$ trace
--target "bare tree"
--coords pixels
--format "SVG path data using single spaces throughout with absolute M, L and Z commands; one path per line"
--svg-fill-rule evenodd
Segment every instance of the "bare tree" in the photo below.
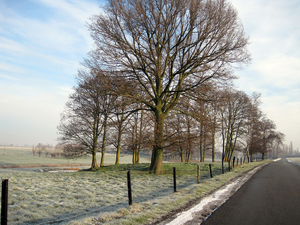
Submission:
M 261 123 L 262 138 L 263 144 L 262 148 L 263 147 L 260 152 L 262 153 L 262 160 L 266 159 L 265 158 L 265 154 L 270 151 L 272 150 L 268 147 L 271 147 L 272 146 L 272 142 L 276 139 L 275 131 L 276 127 L 275 123 L 271 120 L 267 118 L 263 117 Z
M 68 156 L 78 156 L 86 154 L 92 154 L 92 160 L 91 169 L 96 170 L 98 166 L 96 159 L 96 154 L 99 149 L 102 151 L 101 166 L 103 165 L 105 150 L 106 131 L 108 116 L 112 109 L 111 104 L 114 100 L 114 96 L 109 94 L 106 88 L 109 77 L 108 75 L 101 71 L 88 71 L 90 72 L 79 71 L 77 78 L 77 85 L 74 89 L 74 93 L 70 95 L 69 100 L 66 104 L 66 108 L 62 114 L 61 121 L 58 127 L 60 135 L 60 144 L 64 145 L 64 153 L 69 152 Z M 100 148 L 98 143 L 100 140 L 102 134 L 102 143 Z
M 36 151 L 37 151 L 34 145 L 32 147 L 32 151 L 34 157 L 36 155 Z
M 239 140 L 246 131 L 246 120 L 250 107 L 250 102 L 249 98 L 245 93 L 241 91 L 237 91 L 233 89 L 226 89 L 223 93 L 223 99 L 222 97 L 223 104 L 221 108 L 222 133 L 222 137 L 224 152 L 224 160 L 229 161 L 232 159 L 234 151 Z
M 250 145 L 253 131 L 253 127 L 261 118 L 262 117 L 262 113 L 260 109 L 259 110 L 259 106 L 261 103 L 260 98 L 260 94 L 255 92 L 249 97 L 250 103 L 250 107 L 247 112 L 246 122 L 247 126 L 246 131 L 247 129 L 246 148 L 246 154 L 249 162 L 250 158 Z
M 135 105 L 136 109 L 140 109 L 131 114 L 131 116 L 129 117 L 127 129 L 125 131 L 125 142 L 126 148 L 128 152 L 132 153 L 133 158 L 132 159 L 133 164 L 141 162 L 140 161 L 140 155 L 143 148 L 144 151 L 149 149 L 149 146 L 152 146 L 153 140 L 153 139 L 150 134 L 150 132 L 153 128 L 153 120 L 152 116 L 148 111 L 144 110 L 143 111 L 143 106 Z
M 246 48 L 248 41 L 236 12 L 230 3 L 225 0 L 183 0 L 109 0 L 107 5 L 103 8 L 104 13 L 92 17 L 89 27 L 96 46 L 92 54 L 97 56 L 103 67 L 121 71 L 126 80 L 130 80 L 136 84 L 135 89 L 143 94 L 130 96 L 134 101 L 143 103 L 153 114 L 155 119 L 154 142 L 150 167 L 150 171 L 156 174 L 162 173 L 164 124 L 165 118 L 177 103 L 182 93 L 192 89 L 210 80 L 229 79 L 231 64 L 248 62 L 250 58 Z
M 113 130 L 115 131 L 114 136 L 115 141 L 112 143 L 116 148 L 116 159 L 115 164 L 120 164 L 120 156 L 122 145 L 122 136 L 129 122 L 128 118 L 131 114 L 129 109 L 127 108 L 130 108 L 130 102 L 125 97 L 121 96 L 116 99 L 115 104 L 114 116 L 112 118 L 112 125 L 115 129 Z
M 44 145 L 43 144 L 39 143 L 36 147 L 38 155 L 39 155 L 40 158 L 42 153 L 43 151 L 44 146 L 43 148 Z

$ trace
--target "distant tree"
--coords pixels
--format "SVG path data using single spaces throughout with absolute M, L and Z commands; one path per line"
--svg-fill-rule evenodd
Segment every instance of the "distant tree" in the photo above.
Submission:
M 210 80 L 224 80 L 230 78 L 231 64 L 248 62 L 250 58 L 246 48 L 249 39 L 245 35 L 242 25 L 232 5 L 225 0 L 207 0 L 203 1 L 187 0 L 162 0 L 158 1 L 144 0 L 109 0 L 102 13 L 93 17 L 89 26 L 95 45 L 93 53 L 103 68 L 120 71 L 119 76 L 134 83 L 135 94 L 125 93 L 133 101 L 142 103 L 152 112 L 155 120 L 154 139 L 150 171 L 156 174 L 162 174 L 165 118 L 178 102 L 182 93 L 202 85 Z
M 253 130 L 250 145 L 250 154 L 257 153 L 261 153 L 262 155 L 262 159 L 266 159 L 265 158 L 266 153 L 272 151 L 271 147 L 274 140 L 276 140 L 276 135 L 275 131 L 276 127 L 275 123 L 271 120 L 264 116 L 258 121 L 257 121 L 253 127 Z M 252 160 L 252 155 L 251 157 L 251 162 Z
M 221 113 L 220 111 L 221 116 L 222 126 L 222 137 L 224 152 L 225 153 L 224 158 L 225 161 L 231 161 L 234 152 L 237 144 L 239 140 L 246 131 L 245 126 L 246 128 L 246 119 L 251 105 L 250 104 L 249 98 L 244 92 L 231 89 L 224 90 L 222 99 L 223 103 L 221 107 Z
M 36 149 L 34 145 L 32 147 L 32 151 L 34 157 L 36 154 Z
M 131 115 L 130 108 L 129 110 L 131 104 L 130 103 L 125 97 L 121 96 L 116 99 L 115 104 L 114 116 L 112 118 L 112 125 L 115 129 L 114 138 L 115 141 L 111 143 L 116 147 L 116 159 L 115 164 L 120 164 L 120 155 L 122 147 L 123 147 L 122 140 L 123 135 L 124 131 L 128 125 L 129 121 L 128 117 L 132 116 Z
M 53 155 L 50 155 L 54 158 L 57 157 L 61 157 L 62 152 L 63 150 L 63 146 L 59 144 L 56 144 L 54 148 L 54 150 Z
M 37 152 L 39 156 L 40 158 L 42 153 L 43 152 L 44 146 L 44 145 L 40 143 L 35 147 L 37 148 Z
M 279 153 L 280 145 L 282 145 L 284 140 L 285 135 L 283 133 L 276 131 L 278 132 L 274 132 L 273 135 L 271 147 L 272 153 L 272 158 L 277 158 Z
M 262 116 L 262 113 L 260 109 L 259 110 L 260 100 L 260 94 L 254 92 L 249 98 L 250 102 L 250 106 L 246 117 L 246 130 L 247 134 L 246 141 L 246 154 L 249 161 L 250 159 L 250 147 L 253 130 L 253 128 L 260 120 Z
M 48 155 L 50 155 L 52 152 L 53 146 L 49 144 L 45 145 L 44 145 L 43 151 L 45 152 L 45 156 L 47 159 Z
M 148 150 L 153 143 L 153 139 L 151 136 L 150 131 L 152 131 L 153 125 L 153 117 L 148 111 L 144 110 L 142 105 L 135 105 L 136 109 L 140 109 L 139 110 L 132 113 L 128 121 L 128 125 L 125 130 L 125 145 L 128 152 L 132 153 L 132 160 L 133 164 L 138 163 L 140 163 L 140 157 L 142 149 L 144 151 Z
M 292 142 L 290 142 L 289 149 L 289 155 L 292 156 L 294 155 L 293 146 Z

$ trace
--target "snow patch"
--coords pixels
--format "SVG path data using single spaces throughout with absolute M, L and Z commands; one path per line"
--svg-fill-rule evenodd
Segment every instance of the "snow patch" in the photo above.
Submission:
M 78 170 L 56 170 L 54 171 L 49 171 L 47 172 L 52 173 L 65 172 L 78 172 Z

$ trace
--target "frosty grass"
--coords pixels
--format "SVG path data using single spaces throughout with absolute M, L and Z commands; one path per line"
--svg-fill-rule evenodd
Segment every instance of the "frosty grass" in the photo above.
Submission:
M 27 171 L 23 171 L 11 169 L 0 169 L 0 175 L 2 179 L 9 179 L 9 201 L 8 224 L 47 224 L 51 222 L 59 224 L 139 224 L 153 221 L 172 210 L 178 208 L 191 199 L 202 196 L 225 183 L 242 172 L 265 162 L 256 162 L 249 164 L 245 164 L 237 168 L 232 172 L 216 176 L 210 180 L 206 164 L 201 164 L 201 184 L 197 184 L 197 177 L 196 173 L 179 174 L 177 177 L 177 186 L 178 192 L 173 193 L 173 178 L 171 173 L 157 176 L 151 175 L 146 172 L 132 172 L 133 205 L 128 207 L 128 199 L 126 171 L 114 171 L 59 173 L 42 172 L 38 169 Z

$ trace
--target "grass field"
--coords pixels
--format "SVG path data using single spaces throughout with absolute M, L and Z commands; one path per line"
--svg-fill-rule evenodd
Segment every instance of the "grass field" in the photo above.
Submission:
M 212 165 L 214 178 L 210 179 L 208 163 L 201 163 L 201 183 L 197 185 L 197 163 L 164 163 L 164 175 L 155 176 L 148 173 L 149 162 L 136 165 L 126 164 L 105 166 L 96 172 L 85 171 L 65 173 L 55 173 L 43 172 L 38 168 L 12 168 L 0 169 L 0 175 L 2 179 L 9 179 L 9 201 L 8 224 L 48 224 L 53 222 L 58 224 L 143 224 L 152 221 L 171 211 L 184 205 L 187 201 L 203 196 L 241 173 L 267 161 L 242 165 L 221 176 L 221 166 L 219 162 Z M 131 170 L 133 197 L 133 205 L 128 207 L 126 171 Z M 177 180 L 177 192 L 173 194 L 173 183 L 172 170 L 176 166 Z M 25 156 L 30 158 L 30 154 L 21 156 L 15 152 L 14 158 L 18 158 L 24 165 L 35 164 L 35 160 L 26 162 L 20 160 Z M 44 158 L 40 158 L 39 164 L 46 164 L 43 160 L 51 160 Z M 81 159 L 76 161 L 85 164 L 85 159 Z M 1 154 L 1 165 L 5 164 Z M 62 164 L 68 162 L 62 159 Z M 6 157 L 14 152 L 12 150 Z M 14 159 L 10 163 L 15 164 Z
M 91 164 L 91 156 L 84 157 L 75 159 L 59 158 L 52 158 L 49 156 L 46 158 L 44 154 L 39 158 L 37 153 L 36 156 L 33 156 L 31 148 L 21 147 L 6 147 L 0 146 L 0 168 L 24 167 L 35 166 L 59 165 L 70 166 L 75 165 L 80 166 L 84 166 L 89 167 Z M 104 160 L 105 165 L 110 165 L 115 163 L 115 154 L 106 153 L 105 156 L 105 162 Z M 121 155 L 120 159 L 120 163 L 131 163 L 133 158 L 129 155 Z M 149 159 L 145 158 L 141 158 L 141 163 L 149 162 Z M 101 155 L 101 153 L 97 154 L 97 160 L 99 164 Z

